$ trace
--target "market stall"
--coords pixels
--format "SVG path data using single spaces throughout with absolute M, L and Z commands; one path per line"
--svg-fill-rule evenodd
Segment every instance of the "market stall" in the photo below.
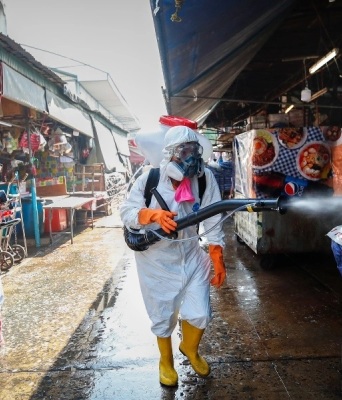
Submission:
M 328 250 L 327 232 L 335 226 L 341 224 L 342 204 L 339 198 L 342 193 L 342 165 L 341 161 L 342 147 L 341 127 L 330 127 L 308 127 L 296 128 L 288 127 L 251 130 L 236 136 L 234 140 L 235 176 L 235 197 L 270 198 L 283 196 L 300 198 L 299 206 L 294 209 L 290 209 L 286 215 L 280 216 L 275 214 L 257 213 L 235 213 L 235 231 L 238 239 L 246 243 L 256 254 L 265 255 L 281 253 L 316 252 Z
M 46 189 L 52 196 L 51 189 L 56 197 L 60 194 L 58 188 L 63 186 L 63 194 L 71 193 L 75 196 L 97 199 L 95 209 L 109 214 L 111 210 L 111 203 L 119 187 L 125 182 L 126 174 L 124 163 L 124 156 L 121 156 L 116 146 L 115 135 L 107 128 L 112 142 L 96 147 L 94 135 L 98 144 L 101 139 L 97 135 L 97 131 L 86 134 L 37 111 L 31 110 L 9 99 L 2 98 L 1 105 L 5 120 L 0 120 L 0 183 L 6 192 L 8 187 L 23 199 L 23 215 L 28 223 L 24 226 L 28 237 L 32 238 L 36 236 L 33 217 L 37 212 L 37 234 L 51 233 L 51 229 L 55 231 L 65 230 L 71 223 L 71 218 L 64 219 L 52 224 L 52 228 L 43 221 L 48 211 L 43 212 L 43 203 L 46 196 Z M 109 153 L 117 155 L 115 160 L 111 159 L 110 171 L 105 163 L 110 160 Z M 58 185 L 59 180 L 63 180 L 63 185 Z M 104 159 L 103 149 L 107 149 Z M 64 214 L 69 214 L 66 206 Z M 37 208 L 33 207 L 37 202 Z
M 21 233 L 35 239 L 36 247 L 40 246 L 41 234 L 73 228 L 74 215 L 76 211 L 98 210 L 110 215 L 113 202 L 117 193 L 122 190 L 127 178 L 131 173 L 130 155 L 127 138 L 127 126 L 132 122 L 131 129 L 139 129 L 135 119 L 120 99 L 119 95 L 107 81 L 85 83 L 86 91 L 75 75 L 75 82 L 66 82 L 63 71 L 51 70 L 40 63 L 30 54 L 8 36 L 0 33 L 0 183 L 6 193 L 9 188 L 20 200 L 20 218 L 28 223 L 22 225 Z M 55 198 L 61 195 L 68 196 L 69 200 L 56 206 L 47 207 L 46 202 L 51 196 Z M 45 223 L 46 214 L 52 215 L 52 223 Z M 106 99 L 107 110 L 102 102 L 104 92 Z M 122 118 L 126 120 L 127 125 L 120 122 Z M 116 118 L 115 113 L 119 113 L 120 117 Z M 71 194 L 75 200 L 70 201 Z

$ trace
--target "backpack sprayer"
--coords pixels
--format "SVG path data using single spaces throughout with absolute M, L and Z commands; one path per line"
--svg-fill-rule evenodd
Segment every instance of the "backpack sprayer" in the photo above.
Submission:
M 288 201 L 286 197 L 280 196 L 279 198 L 273 199 L 255 199 L 251 198 L 222 200 L 212 204 L 177 220 L 177 227 L 175 231 L 169 234 L 168 234 L 160 228 L 160 229 L 154 231 L 148 230 L 143 233 L 134 232 L 126 227 L 124 227 L 124 238 L 129 248 L 135 251 L 145 251 L 153 244 L 160 240 L 160 237 L 165 237 L 171 239 L 177 239 L 177 231 L 179 231 L 190 226 L 195 225 L 213 216 L 224 212 L 237 210 L 240 211 L 257 212 L 272 211 L 276 211 L 282 214 L 286 213 Z M 162 208 L 168 210 L 164 200 L 155 188 L 151 190 Z

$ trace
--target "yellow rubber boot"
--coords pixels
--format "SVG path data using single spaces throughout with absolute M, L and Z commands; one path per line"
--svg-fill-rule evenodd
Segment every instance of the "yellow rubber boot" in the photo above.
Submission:
M 198 354 L 198 349 L 200 341 L 204 332 L 204 329 L 199 329 L 182 319 L 182 340 L 180 344 L 179 349 L 183 355 L 185 355 L 191 363 L 192 367 L 197 374 L 202 377 L 207 377 L 210 373 L 210 367 L 207 362 L 203 357 Z
M 171 337 L 164 338 L 160 337 L 157 337 L 157 340 L 160 353 L 159 371 L 160 383 L 167 386 L 176 386 L 178 382 L 178 374 L 174 368 L 173 355 L 172 350 Z

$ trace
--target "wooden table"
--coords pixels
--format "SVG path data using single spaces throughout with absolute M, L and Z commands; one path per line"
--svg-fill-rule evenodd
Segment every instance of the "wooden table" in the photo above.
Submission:
M 88 197 L 66 196 L 56 196 L 56 198 L 47 198 L 47 204 L 43 205 L 43 208 L 48 210 L 48 216 L 50 239 L 51 244 L 52 242 L 52 232 L 51 225 L 52 215 L 52 211 L 58 209 L 63 209 L 67 210 L 69 218 L 70 224 L 70 231 L 64 231 L 60 233 L 70 233 L 71 237 L 71 242 L 73 245 L 74 229 L 74 217 L 75 211 L 83 208 L 87 205 L 91 206 L 90 207 L 91 215 L 91 225 L 93 230 L 94 224 L 93 214 L 94 202 L 96 208 L 96 198 L 92 197 Z

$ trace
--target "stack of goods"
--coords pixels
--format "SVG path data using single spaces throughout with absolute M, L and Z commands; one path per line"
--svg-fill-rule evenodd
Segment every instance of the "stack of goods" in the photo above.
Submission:
M 213 173 L 216 179 L 222 194 L 223 195 L 226 193 L 230 193 L 232 189 L 234 180 L 234 171 L 233 162 L 231 161 L 223 161 L 221 157 L 217 163 L 217 167 L 213 167 L 212 163 L 208 165 L 208 167 Z

